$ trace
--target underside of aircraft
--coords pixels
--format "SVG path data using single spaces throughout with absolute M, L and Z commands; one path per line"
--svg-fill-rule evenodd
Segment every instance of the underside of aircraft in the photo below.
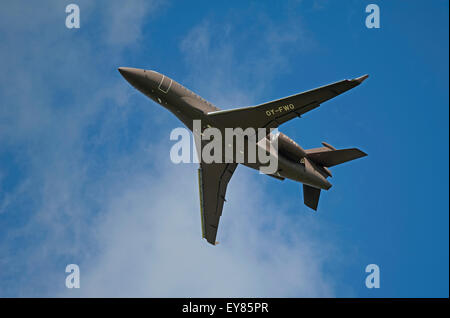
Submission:
M 305 150 L 294 141 L 282 133 L 273 134 L 269 131 L 290 120 L 299 117 L 318 107 L 323 103 L 361 84 L 369 75 L 365 75 L 351 80 L 344 80 L 280 99 L 254 106 L 225 110 L 221 110 L 175 81 L 160 73 L 153 71 L 130 68 L 119 68 L 120 73 L 136 88 L 159 104 L 166 108 L 176 116 L 195 134 L 201 134 L 209 127 L 213 127 L 223 132 L 230 128 L 239 128 L 243 130 L 250 128 L 255 130 L 266 129 L 268 133 L 262 136 L 268 144 L 277 141 L 277 152 L 278 170 L 267 175 L 281 180 L 288 179 L 303 183 L 304 204 L 313 210 L 317 209 L 321 191 L 330 189 L 331 184 L 327 179 L 332 176 L 329 168 L 367 155 L 357 148 L 337 149 L 323 141 L 323 147 Z M 201 159 L 198 171 L 202 231 L 203 238 L 215 246 L 218 227 L 223 208 L 227 186 L 236 168 L 239 163 L 258 170 L 261 165 L 245 162 L 206 162 Z M 200 131 L 196 132 L 193 125 L 194 120 L 200 120 L 202 124 Z M 202 141 L 199 150 L 203 148 Z

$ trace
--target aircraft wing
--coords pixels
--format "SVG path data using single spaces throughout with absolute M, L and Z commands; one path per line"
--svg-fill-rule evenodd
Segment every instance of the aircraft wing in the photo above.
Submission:
M 276 128 L 281 124 L 294 118 L 299 117 L 305 113 L 317 107 L 322 103 L 339 95 L 361 84 L 369 75 L 365 75 L 358 78 L 350 80 L 344 80 L 301 93 L 284 98 L 268 102 L 260 105 L 247 107 L 228 110 L 216 111 L 208 113 L 208 116 L 216 122 L 217 126 L 233 128 L 240 127 L 244 129 L 251 127 L 255 129 L 260 128 Z
M 215 245 L 218 226 L 224 203 L 227 186 L 236 168 L 237 163 L 212 163 L 208 164 L 204 163 L 200 163 L 200 167 L 198 170 L 199 184 L 200 202 L 202 229 L 202 236 L 211 244 Z

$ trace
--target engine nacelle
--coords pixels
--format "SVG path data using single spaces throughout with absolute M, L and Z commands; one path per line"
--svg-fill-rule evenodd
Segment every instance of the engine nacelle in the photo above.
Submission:
M 278 152 L 287 158 L 295 162 L 298 162 L 307 155 L 304 149 L 300 146 L 297 143 L 287 136 L 280 132 L 270 136 L 272 142 L 278 141 Z

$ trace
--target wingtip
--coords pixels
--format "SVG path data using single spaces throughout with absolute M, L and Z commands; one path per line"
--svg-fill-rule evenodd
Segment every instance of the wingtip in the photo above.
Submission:
M 360 150 L 360 151 L 362 155 L 362 157 L 368 156 L 368 154 L 363 151 Z
M 207 239 L 205 240 L 210 244 L 214 246 L 216 246 L 220 243 L 217 241 L 211 241 Z
M 358 150 L 359 156 L 358 158 L 361 158 L 367 156 L 369 155 L 365 152 L 357 148 L 354 148 L 357 152 Z M 356 157 L 355 159 L 357 159 Z
M 366 74 L 362 76 L 354 79 L 352 80 L 355 81 L 359 83 L 361 83 L 369 77 L 369 76 L 370 75 Z

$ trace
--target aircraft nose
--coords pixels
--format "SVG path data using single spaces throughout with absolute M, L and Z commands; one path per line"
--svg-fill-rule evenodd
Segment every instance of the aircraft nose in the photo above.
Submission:
M 137 88 L 141 86 L 142 86 L 143 83 L 145 79 L 145 75 L 144 70 L 135 68 L 123 67 L 119 67 L 118 70 L 123 77 L 132 85 Z
M 137 78 L 141 76 L 142 70 L 134 68 L 124 67 L 119 67 L 118 70 L 123 77 L 129 81 L 133 79 L 133 78 Z

